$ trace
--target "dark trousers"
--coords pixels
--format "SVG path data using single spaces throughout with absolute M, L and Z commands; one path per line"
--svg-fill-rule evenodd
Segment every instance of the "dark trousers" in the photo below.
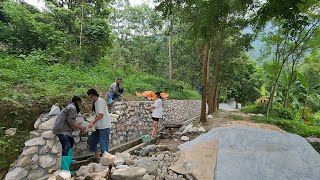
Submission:
M 109 140 L 110 128 L 107 128 L 103 129 L 96 129 L 96 131 L 92 133 L 89 137 L 89 147 L 91 152 L 96 152 L 98 150 L 97 145 L 99 143 L 100 143 L 100 147 L 101 153 L 102 155 L 105 151 L 108 152 L 109 142 Z
M 59 134 L 57 135 L 62 146 L 62 156 L 68 156 L 68 153 L 69 149 L 73 147 L 74 143 L 75 143 L 73 138 L 67 135 L 63 134 Z

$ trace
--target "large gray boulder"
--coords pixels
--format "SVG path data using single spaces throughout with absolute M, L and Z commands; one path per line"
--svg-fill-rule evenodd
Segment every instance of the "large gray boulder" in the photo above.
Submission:
M 200 136 L 192 141 L 183 144 L 178 147 L 181 149 L 187 149 L 192 146 L 196 145 L 201 142 L 209 141 L 213 139 L 219 139 L 218 154 L 215 175 L 215 180 L 235 179 L 240 180 L 256 179 L 263 180 L 275 179 L 288 180 L 318 180 L 320 176 L 320 156 L 312 146 L 303 138 L 297 135 L 282 133 L 276 131 L 252 128 L 250 127 L 221 127 L 212 130 L 207 133 Z

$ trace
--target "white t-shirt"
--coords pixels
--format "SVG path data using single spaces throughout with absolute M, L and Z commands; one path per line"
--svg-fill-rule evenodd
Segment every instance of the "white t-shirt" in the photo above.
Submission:
M 161 99 L 160 98 L 158 99 L 154 102 L 154 105 L 155 107 L 152 112 L 152 117 L 158 118 L 162 118 L 163 114 L 163 105 L 162 105 L 163 103 Z
M 111 119 L 108 110 L 107 104 L 105 100 L 99 97 L 98 98 L 98 99 L 95 103 L 94 101 L 95 107 L 95 112 L 97 116 L 99 113 L 103 114 L 103 118 L 97 121 L 95 125 L 96 130 L 97 129 L 101 129 L 110 128 L 111 126 Z

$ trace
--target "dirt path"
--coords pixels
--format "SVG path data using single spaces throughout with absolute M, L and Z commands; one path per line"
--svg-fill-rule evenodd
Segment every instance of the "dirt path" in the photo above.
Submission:
M 212 129 L 219 127 L 241 126 L 246 126 L 265 129 L 272 130 L 274 130 L 282 133 L 286 133 L 285 131 L 276 126 L 268 124 L 258 123 L 254 123 L 251 119 L 253 114 L 249 114 L 243 113 L 239 111 L 233 111 L 219 110 L 213 115 L 213 119 L 208 119 L 206 124 L 202 124 L 197 122 L 194 122 L 194 127 L 198 127 L 202 126 L 207 130 L 205 131 L 209 131 Z M 167 145 L 171 152 L 174 152 L 178 150 L 178 146 L 183 143 L 184 143 L 180 138 L 179 136 L 175 135 L 174 135 L 170 137 L 166 136 L 165 138 L 158 138 L 156 144 L 163 145 Z M 192 140 L 201 134 L 191 134 L 189 133 L 185 135 L 187 136 Z M 173 132 L 175 132 L 179 129 L 173 129 Z

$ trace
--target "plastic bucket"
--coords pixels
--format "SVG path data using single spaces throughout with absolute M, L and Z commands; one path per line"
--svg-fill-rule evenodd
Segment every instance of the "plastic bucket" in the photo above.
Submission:
M 150 135 L 143 135 L 142 138 L 143 143 L 149 142 L 151 138 L 150 139 Z

